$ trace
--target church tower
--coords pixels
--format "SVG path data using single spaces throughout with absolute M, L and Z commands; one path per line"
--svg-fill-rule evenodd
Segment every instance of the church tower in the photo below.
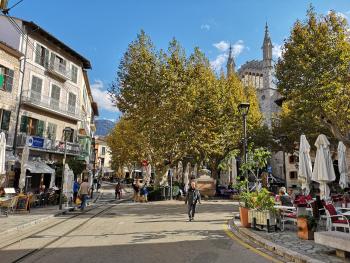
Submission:
M 266 22 L 265 29 L 265 34 L 262 48 L 263 50 L 263 61 L 264 67 L 272 67 L 272 49 L 273 47 L 269 33 L 268 26 Z
M 235 73 L 235 64 L 234 59 L 232 55 L 232 45 L 230 44 L 229 50 L 229 54 L 227 62 L 227 77 L 231 75 L 234 71 Z

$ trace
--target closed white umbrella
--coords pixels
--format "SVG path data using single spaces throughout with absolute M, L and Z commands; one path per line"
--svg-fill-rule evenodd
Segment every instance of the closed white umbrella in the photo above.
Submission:
M 29 147 L 26 145 L 23 149 L 22 153 L 21 164 L 21 170 L 19 182 L 19 188 L 21 189 L 21 193 L 22 192 L 25 186 L 26 180 L 26 165 L 28 161 L 29 155 Z
M 198 165 L 196 162 L 193 169 L 193 175 L 196 179 L 198 176 Z
M 309 185 L 311 180 L 312 174 L 312 165 L 310 155 L 310 146 L 307 140 L 305 135 L 301 135 L 300 139 L 299 156 L 299 164 L 298 175 L 298 179 L 301 183 L 301 187 L 304 194 L 308 195 L 310 191 L 310 189 Z
M 336 178 L 331 157 L 329 147 L 330 143 L 325 135 L 322 134 L 318 136 L 315 145 L 317 148 L 316 156 L 313 173 L 312 174 L 312 180 L 318 182 L 320 185 L 320 195 L 321 199 L 328 199 L 330 195 L 330 190 L 327 184 L 335 180 Z
M 190 163 L 187 163 L 184 175 L 184 189 L 186 193 L 187 193 L 187 192 L 189 185 L 189 181 L 190 167 Z
M 339 184 L 342 189 L 346 188 L 348 184 L 348 167 L 346 157 L 346 147 L 342 141 L 340 141 L 338 145 L 338 150 L 337 148 L 338 154 L 338 167 L 340 176 L 339 183 Z
M 178 162 L 177 173 L 178 179 L 179 181 L 183 181 L 183 166 L 182 161 L 180 161 Z
M 230 160 L 230 165 L 231 163 L 230 167 L 231 173 L 231 183 L 235 185 L 236 184 L 237 174 L 237 169 L 236 158 L 232 157 Z
M 151 164 L 148 164 L 146 168 L 145 185 L 147 186 L 149 185 L 151 178 L 151 171 L 152 167 L 151 169 Z
M 0 135 L 0 175 L 2 175 L 6 174 L 5 165 L 6 146 L 6 137 L 4 132 L 1 132 Z
M 49 188 L 51 188 L 55 187 L 55 171 L 51 173 L 50 185 Z

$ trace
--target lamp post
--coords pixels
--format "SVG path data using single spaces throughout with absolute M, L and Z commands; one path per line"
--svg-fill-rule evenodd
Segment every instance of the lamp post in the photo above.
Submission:
M 250 104 L 248 103 L 241 103 L 238 105 L 238 109 L 239 111 L 243 117 L 243 129 L 244 137 L 243 150 L 244 162 L 247 163 L 247 128 L 246 121 L 250 106 Z
M 92 138 L 93 152 L 93 171 L 92 186 L 94 183 L 95 176 L 96 170 L 96 157 L 98 149 L 96 149 L 96 141 L 95 137 Z M 91 196 L 91 200 L 93 197 L 93 189 L 92 187 Z
M 59 210 L 62 210 L 62 206 L 63 188 L 64 180 L 65 168 L 66 158 L 67 140 L 67 136 L 68 138 L 71 134 L 73 129 L 69 127 L 65 127 L 63 131 L 64 141 L 64 155 L 62 165 L 63 163 L 62 172 L 62 177 L 60 190 L 59 201 Z

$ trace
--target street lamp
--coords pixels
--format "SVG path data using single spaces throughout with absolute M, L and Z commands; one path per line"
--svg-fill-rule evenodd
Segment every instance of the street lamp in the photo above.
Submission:
M 65 170 L 66 156 L 67 142 L 67 138 L 73 133 L 73 129 L 69 127 L 65 127 L 63 131 L 64 141 L 64 152 L 62 172 L 62 177 L 60 190 L 59 203 L 59 210 L 62 210 L 62 204 L 63 188 L 64 178 Z
M 96 157 L 98 149 L 96 149 L 96 141 L 95 137 L 92 138 L 93 152 L 94 161 L 93 164 L 93 171 L 92 186 L 94 183 L 95 176 L 96 170 Z M 91 196 L 91 200 L 93 197 L 93 189 L 92 187 Z
M 250 104 L 248 103 L 241 103 L 238 105 L 238 109 L 241 114 L 243 117 L 243 125 L 244 137 L 243 150 L 244 162 L 247 163 L 247 132 L 246 121 L 250 106 Z

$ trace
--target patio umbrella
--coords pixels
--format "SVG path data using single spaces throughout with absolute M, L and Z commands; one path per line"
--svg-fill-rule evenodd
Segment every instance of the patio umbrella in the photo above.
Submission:
M 179 161 L 178 164 L 177 170 L 178 180 L 181 181 L 183 180 L 183 166 L 182 161 Z
M 51 174 L 50 184 L 49 188 L 51 188 L 55 187 L 55 171 L 52 173 Z
M 298 179 L 302 185 L 301 187 L 305 195 L 309 194 L 310 190 L 309 186 L 312 174 L 312 165 L 310 155 L 310 146 L 307 140 L 305 135 L 301 135 L 300 139 L 299 156 L 299 160 Z
M 0 185 L 3 185 L 5 181 L 6 170 L 5 169 L 5 164 L 6 146 L 6 137 L 4 132 L 1 132 L 0 135 L 0 176 L 1 180 L 0 181 Z
M 188 162 L 186 166 L 186 167 L 184 175 L 184 189 L 186 193 L 188 189 L 189 180 L 190 168 L 190 163 Z
M 26 165 L 28 161 L 29 155 L 29 147 L 26 145 L 23 149 L 22 153 L 21 166 L 21 170 L 19 182 L 19 188 L 20 188 L 22 192 L 25 186 L 26 180 Z
M 336 179 L 332 161 L 329 148 L 330 143 L 325 135 L 320 134 L 316 140 L 315 145 L 317 148 L 316 156 L 313 173 L 312 174 L 312 180 L 318 182 L 320 185 L 320 195 L 321 199 L 328 199 L 330 194 L 330 190 L 327 184 L 335 180 Z
M 196 162 L 193 169 L 193 175 L 196 179 L 198 176 L 198 165 Z
M 338 145 L 338 150 L 337 148 L 338 154 L 338 167 L 340 176 L 339 183 L 340 187 L 343 189 L 347 187 L 348 183 L 348 169 L 346 157 L 346 147 L 342 141 L 340 141 Z
M 151 169 L 151 164 L 148 164 L 146 168 L 145 175 L 145 184 L 148 185 L 149 185 L 151 178 L 151 171 L 152 167 Z
M 236 158 L 232 157 L 230 160 L 230 165 L 231 175 L 230 182 L 233 182 L 231 183 L 236 184 L 237 174 L 237 169 Z

